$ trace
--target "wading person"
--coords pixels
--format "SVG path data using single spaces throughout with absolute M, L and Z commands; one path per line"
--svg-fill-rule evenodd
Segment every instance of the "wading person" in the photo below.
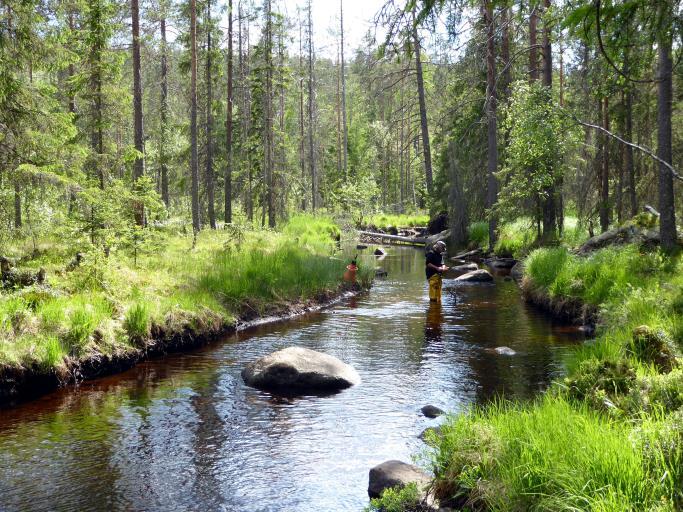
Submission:
M 444 265 L 443 254 L 446 249 L 446 244 L 442 241 L 438 241 L 433 245 L 432 249 L 427 252 L 426 257 L 426 275 L 429 285 L 429 297 L 431 302 L 441 302 L 442 274 L 450 268 Z

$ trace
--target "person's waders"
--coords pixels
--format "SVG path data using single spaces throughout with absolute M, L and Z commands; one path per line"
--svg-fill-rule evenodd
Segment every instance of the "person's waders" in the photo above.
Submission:
M 442 277 L 440 273 L 436 273 L 430 277 L 428 281 L 429 283 L 429 295 L 430 301 L 441 302 L 442 281 Z

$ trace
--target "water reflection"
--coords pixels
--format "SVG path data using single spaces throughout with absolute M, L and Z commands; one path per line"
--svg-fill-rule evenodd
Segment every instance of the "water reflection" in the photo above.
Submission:
M 0 412 L 0 510 L 150 510 L 321 511 L 362 510 L 367 503 L 367 471 L 387 458 L 408 460 L 423 447 L 417 434 L 440 421 L 423 418 L 418 409 L 428 403 L 453 412 L 498 395 L 514 398 L 530 398 L 561 370 L 562 354 L 578 335 L 553 326 L 542 314 L 523 304 L 515 285 L 497 278 L 494 286 L 460 286 L 446 280 L 442 304 L 428 303 L 422 250 L 392 249 L 382 262 L 371 256 L 360 256 L 363 264 L 378 265 L 389 273 L 366 295 L 354 298 L 329 310 L 281 324 L 262 326 L 193 353 L 147 362 L 126 373 L 83 384 L 79 390 L 63 390 L 17 408 Z M 333 354 L 357 368 L 363 383 L 333 396 L 284 399 L 243 386 L 240 369 L 257 357 L 294 344 Z M 503 356 L 489 350 L 504 345 L 516 350 L 515 356 Z

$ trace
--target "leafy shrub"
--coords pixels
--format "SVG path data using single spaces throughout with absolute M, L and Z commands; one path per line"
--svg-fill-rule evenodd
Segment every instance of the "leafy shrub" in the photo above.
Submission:
M 622 398 L 631 390 L 635 383 L 636 377 L 635 371 L 627 361 L 623 360 L 615 362 L 590 359 L 580 363 L 577 370 L 572 376 L 565 379 L 565 384 L 569 392 L 569 396 L 576 400 L 586 402 L 596 409 L 613 409 L 618 407 Z
M 480 247 L 487 247 L 489 238 L 488 233 L 489 227 L 488 222 L 484 221 L 478 221 L 480 222 L 475 222 L 469 225 L 467 231 L 469 244 Z
M 420 506 L 420 493 L 415 483 L 410 483 L 404 487 L 399 487 L 389 488 L 383 491 L 380 498 L 372 499 L 370 505 L 366 510 L 368 512 L 409 512 L 418 511 Z

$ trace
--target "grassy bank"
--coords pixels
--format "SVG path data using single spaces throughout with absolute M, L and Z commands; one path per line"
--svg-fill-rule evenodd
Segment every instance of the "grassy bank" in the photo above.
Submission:
M 589 307 L 596 312 L 597 326 L 596 338 L 580 346 L 568 357 L 566 377 L 554 383 L 550 390 L 531 403 L 496 402 L 447 419 L 440 433 L 430 433 L 428 459 L 435 473 L 434 491 L 444 505 L 471 511 L 669 511 L 683 508 L 683 373 L 679 358 L 683 344 L 683 263 L 680 256 L 668 256 L 656 251 L 644 252 L 634 246 L 602 249 L 587 257 L 577 257 L 563 247 L 533 250 L 526 260 L 523 289 L 557 308 L 571 303 L 578 310 Z M 394 510 L 414 510 L 414 496 L 406 492 L 404 505 L 395 505 L 400 496 L 395 492 L 386 497 Z M 379 500 L 373 507 L 378 510 L 384 505 Z
M 368 217 L 365 223 L 367 227 L 371 226 L 376 228 L 385 230 L 391 227 L 399 228 L 410 227 L 426 227 L 430 220 L 429 214 L 378 214 Z
M 679 258 L 665 256 L 658 252 L 641 253 L 636 246 L 603 249 L 586 258 L 577 257 L 563 248 L 541 249 L 532 252 L 526 261 L 525 290 L 553 303 L 582 305 L 598 311 L 598 334 L 596 340 L 577 349 L 568 363 L 569 375 L 532 404 L 497 403 L 448 420 L 440 437 L 432 437 L 437 493 L 444 499 L 478 510 L 675 510 L 683 504 L 680 484 L 683 474 L 683 373 L 678 367 L 677 356 L 683 343 L 683 268 Z
M 67 375 L 84 360 L 121 357 L 144 351 L 160 337 L 186 332 L 200 335 L 205 332 L 218 332 L 235 324 L 236 320 L 283 312 L 291 305 L 328 297 L 339 291 L 346 262 L 341 254 L 331 258 L 340 231 L 330 219 L 301 216 L 293 219 L 279 231 L 257 230 L 243 226 L 217 231 L 205 230 L 200 233 L 194 246 L 192 236 L 179 228 L 168 227 L 152 229 L 147 250 L 135 259 L 128 252 L 112 250 L 107 258 L 102 251 L 82 245 L 83 257 L 80 264 L 70 263 L 79 248 L 53 240 L 40 243 L 36 252 L 18 267 L 20 273 L 43 268 L 47 271 L 47 284 L 3 289 L 0 299 L 0 374 L 18 369 Z M 365 285 L 369 283 L 371 268 L 359 274 Z

